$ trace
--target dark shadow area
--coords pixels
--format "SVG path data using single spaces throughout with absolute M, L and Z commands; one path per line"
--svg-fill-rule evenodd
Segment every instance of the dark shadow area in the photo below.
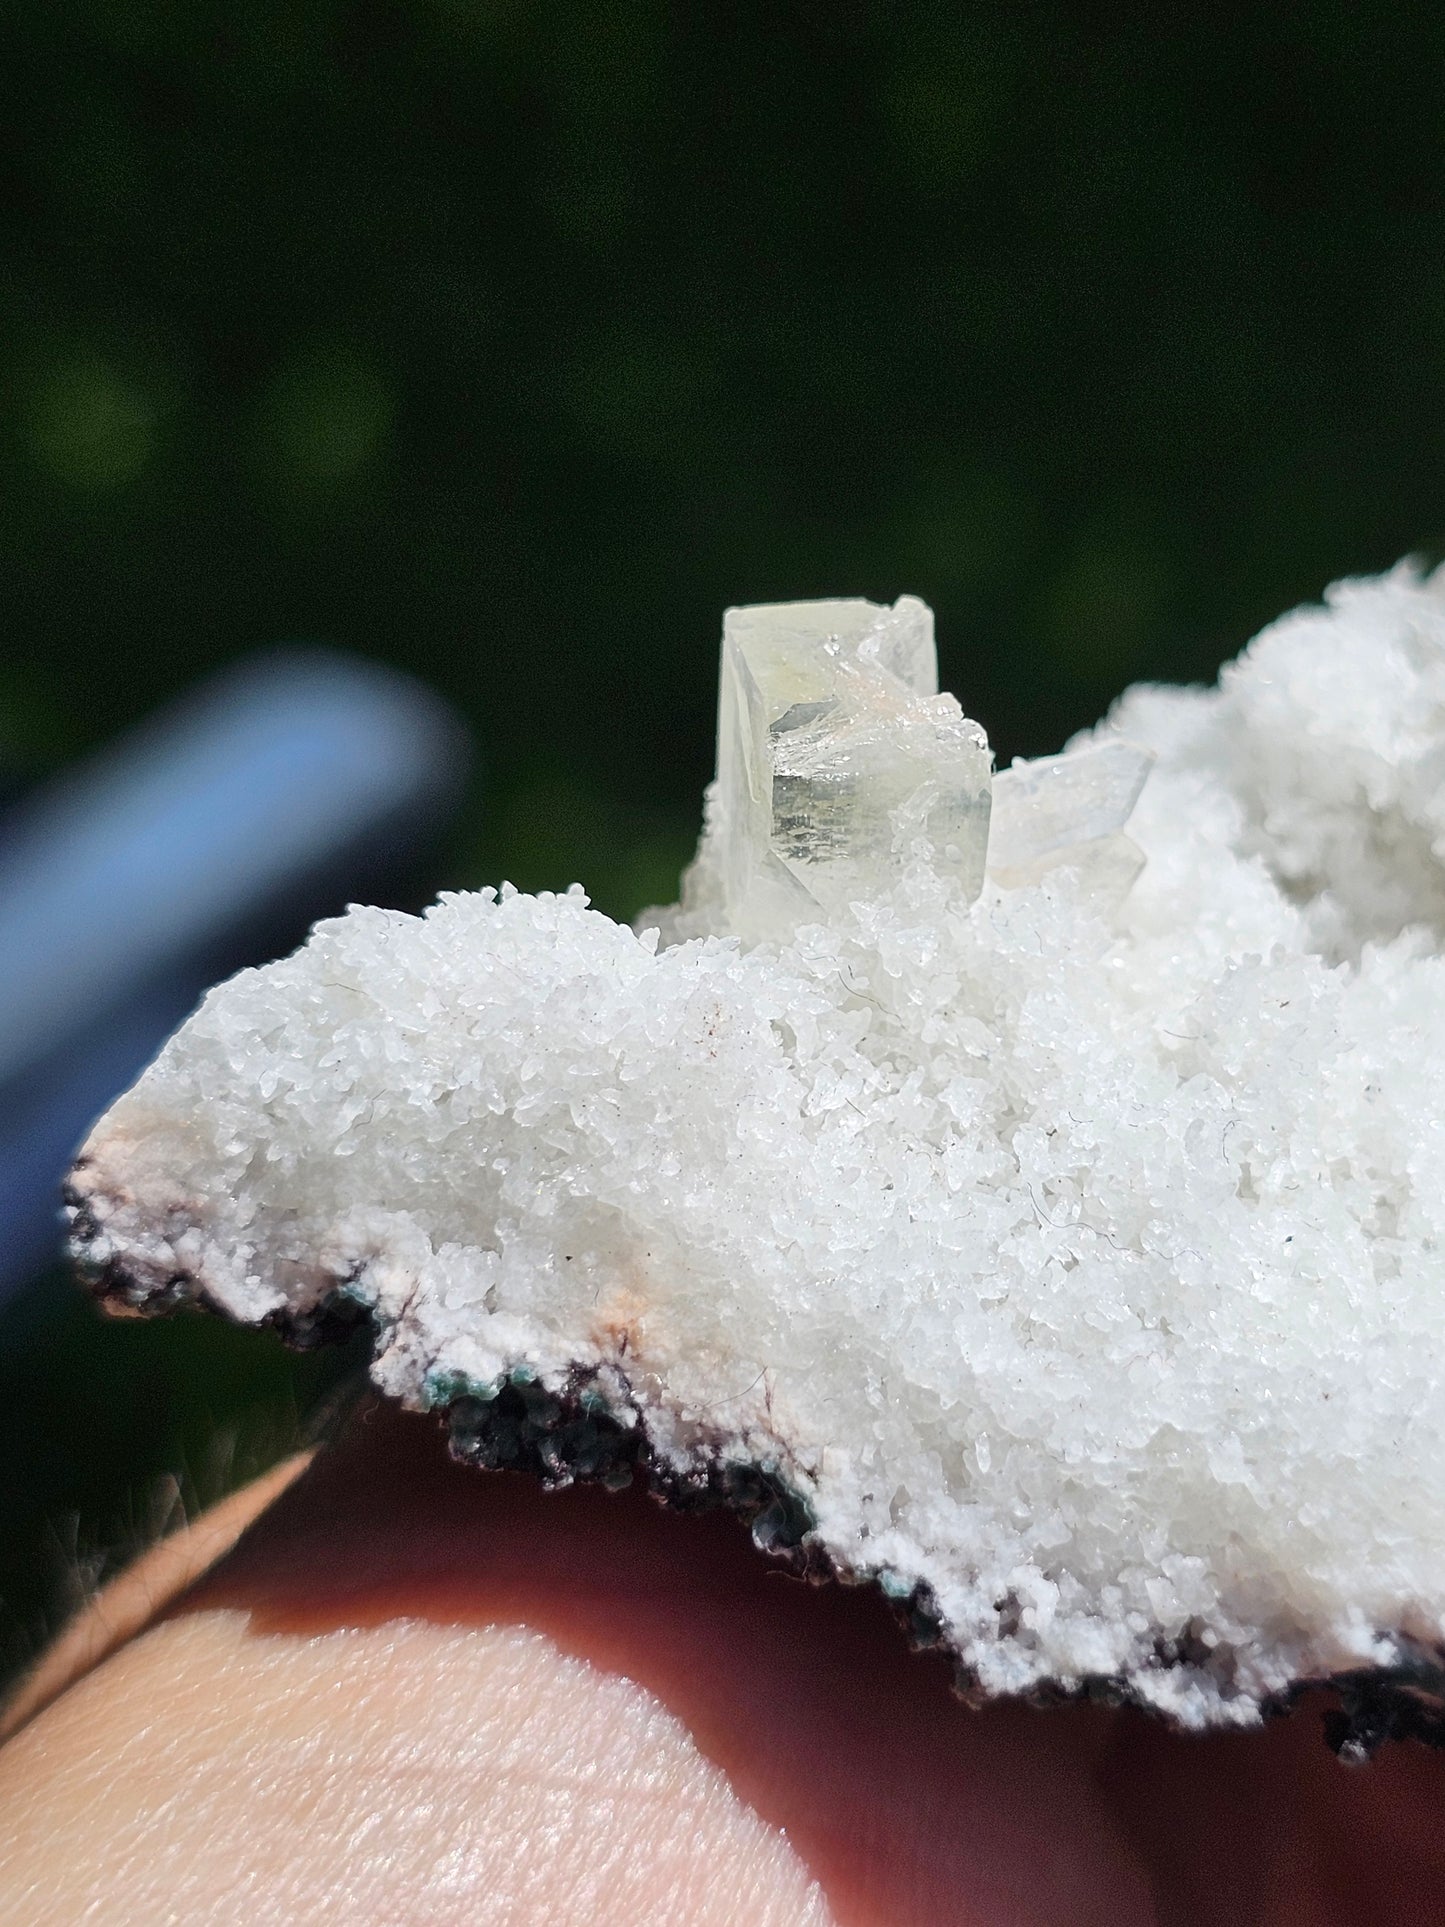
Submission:
M 338 1352 L 290 1354 L 272 1334 L 244 1331 L 196 1313 L 151 1323 L 105 1318 L 65 1273 L 55 1273 L 0 1309 L 0 1525 L 0 1684 L 29 1661 L 93 1590 L 168 1530 L 269 1466 L 303 1440 L 319 1410 L 353 1378 L 369 1353 L 369 1333 Z

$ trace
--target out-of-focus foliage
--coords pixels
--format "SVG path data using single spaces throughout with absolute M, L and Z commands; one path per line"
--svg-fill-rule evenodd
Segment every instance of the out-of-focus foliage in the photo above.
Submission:
M 1341 571 L 1380 565 L 1440 533 L 1445 370 L 1443 18 L 1366 6 L 1098 10 L 1052 4 L 657 5 L 657 0 L 164 0 L 15 1 L 0 24 L 4 338 L 1 542 L 6 634 L 0 713 L 10 755 L 41 760 L 98 738 L 216 659 L 277 635 L 320 634 L 420 668 L 476 715 L 491 774 L 453 871 L 538 885 L 592 870 L 613 909 L 664 888 L 708 769 L 717 614 L 726 601 L 839 590 L 921 592 L 938 606 L 946 673 L 1005 749 L 1050 747 L 1136 673 L 1202 676 L 1257 623 Z
M 1204 677 L 1260 622 L 1344 572 L 1379 567 L 1445 532 L 1445 14 L 1306 0 L 1293 8 L 982 6 L 963 0 L 673 0 L 13 0 L 0 18 L 0 793 L 79 753 L 207 668 L 262 641 L 319 636 L 419 670 L 475 719 L 485 773 L 440 882 L 588 883 L 619 914 L 669 893 L 709 770 L 718 614 L 729 601 L 843 592 L 923 594 L 938 610 L 943 672 L 1004 753 L 1052 748 L 1134 676 Z M 134 1379 L 140 1344 L 127 1334 L 86 1364 Z M 75 1384 L 62 1422 L 77 1438 L 87 1391 Z

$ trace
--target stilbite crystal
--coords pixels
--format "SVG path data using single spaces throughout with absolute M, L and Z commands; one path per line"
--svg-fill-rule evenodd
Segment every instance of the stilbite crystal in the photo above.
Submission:
M 445 1409 L 459 1454 L 569 1476 L 621 1477 L 637 1462 L 664 1492 L 724 1497 L 752 1514 L 759 1539 L 821 1569 L 876 1579 L 942 1639 L 980 1692 L 1120 1691 L 1191 1726 L 1251 1723 L 1304 1679 L 1345 1676 L 1351 1743 L 1391 1730 L 1445 1734 L 1445 843 L 1445 580 L 1403 568 L 1272 626 L 1209 691 L 1140 689 L 1066 754 L 998 776 L 984 878 L 987 747 L 934 687 L 930 622 L 921 603 L 794 605 L 730 617 L 718 780 L 683 905 L 621 927 L 569 895 L 453 894 L 421 918 L 362 908 L 320 926 L 296 955 L 219 987 L 94 1131 L 72 1177 L 74 1244 L 103 1299 L 139 1311 L 193 1299 L 306 1339 L 348 1307 L 374 1322 L 376 1382 L 406 1403 Z

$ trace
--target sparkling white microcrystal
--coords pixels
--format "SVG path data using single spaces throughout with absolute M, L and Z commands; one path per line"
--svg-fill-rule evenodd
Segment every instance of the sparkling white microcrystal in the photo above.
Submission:
M 423 918 L 364 908 L 322 925 L 294 957 L 221 985 L 94 1132 L 74 1179 L 81 1254 L 135 1305 L 192 1290 L 241 1319 L 306 1311 L 342 1282 L 374 1310 L 380 1384 L 415 1405 L 524 1371 L 550 1385 L 593 1366 L 667 1466 L 722 1460 L 773 1465 L 812 1513 L 815 1545 L 843 1569 L 930 1590 L 947 1639 L 988 1691 L 1112 1675 L 1189 1725 L 1246 1720 L 1294 1679 L 1393 1659 L 1399 1638 L 1439 1646 L 1445 1631 L 1445 583 L 1404 567 L 1273 625 L 1211 690 L 1135 689 L 1090 739 L 993 781 L 984 736 L 935 685 L 930 612 L 849 601 L 729 614 L 717 782 L 682 906 L 626 929 L 567 896 L 447 895 Z

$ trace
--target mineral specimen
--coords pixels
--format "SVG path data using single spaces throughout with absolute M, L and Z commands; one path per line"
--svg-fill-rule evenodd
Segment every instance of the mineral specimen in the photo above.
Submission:
M 565 1478 L 647 1476 L 672 1497 L 728 1500 L 752 1515 L 759 1540 L 815 1571 L 878 1580 L 980 1693 L 1119 1693 L 1190 1726 L 1249 1723 L 1313 1678 L 1343 1683 L 1338 1740 L 1440 1730 L 1445 1573 L 1445 582 L 1404 567 L 1269 628 L 1211 690 L 1134 689 L 1091 737 L 992 782 L 984 736 L 936 687 L 929 611 L 845 601 L 730 612 L 723 656 L 718 777 L 681 905 L 624 928 L 568 895 L 447 895 L 423 918 L 363 908 L 320 926 L 296 956 L 222 984 L 97 1127 L 72 1173 L 74 1249 L 106 1302 L 142 1312 L 193 1300 L 307 1340 L 362 1314 L 373 1322 L 377 1384 L 407 1404 L 445 1411 L 460 1454 Z

